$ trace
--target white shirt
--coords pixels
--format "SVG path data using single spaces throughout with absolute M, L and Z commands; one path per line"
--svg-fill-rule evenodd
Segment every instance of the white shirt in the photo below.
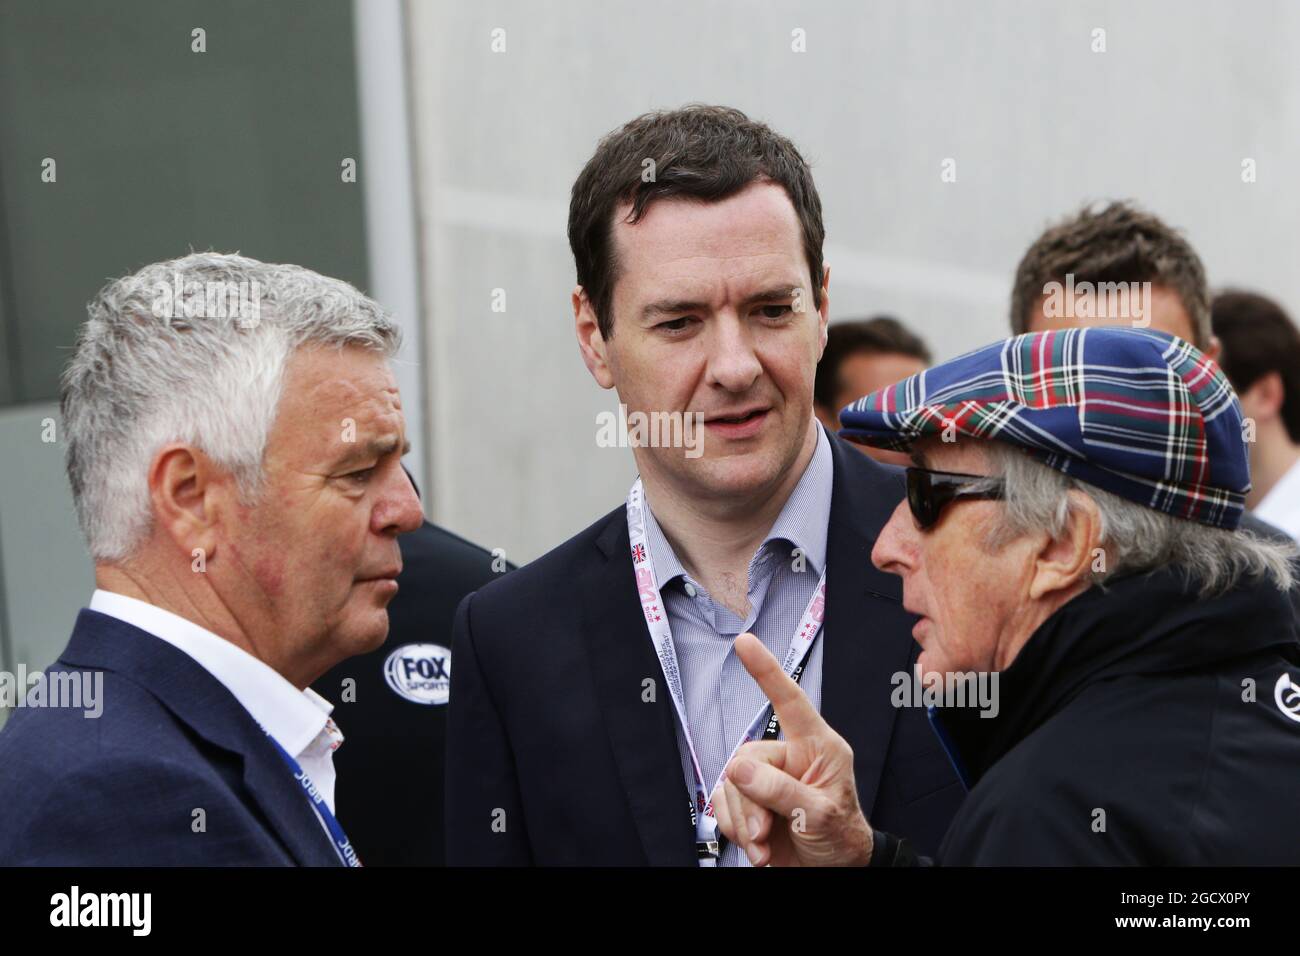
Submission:
M 1300 462 L 1294 463 L 1268 493 L 1254 510 L 1254 516 L 1281 529 L 1294 539 L 1300 542 Z
M 88 608 L 135 626 L 183 651 L 227 688 L 257 723 L 267 730 L 286 752 L 294 756 L 334 813 L 335 771 L 331 756 L 344 739 L 330 716 L 334 706 L 309 688 L 300 691 L 270 666 L 227 640 L 178 615 L 151 604 L 112 592 L 96 589 Z

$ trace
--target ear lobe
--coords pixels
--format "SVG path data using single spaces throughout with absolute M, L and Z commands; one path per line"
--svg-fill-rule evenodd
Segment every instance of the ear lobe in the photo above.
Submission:
M 1101 516 L 1097 505 L 1089 496 L 1074 488 L 1068 493 L 1069 505 L 1065 526 L 1056 538 L 1046 538 L 1041 550 L 1036 557 L 1029 592 L 1030 599 L 1036 599 L 1055 595 L 1063 595 L 1087 583 L 1092 573 L 1101 539 Z
M 572 294 L 575 323 L 575 332 L 583 361 L 593 378 L 601 388 L 608 389 L 614 387 L 614 379 L 608 363 L 605 339 L 600 330 L 598 319 L 583 286 L 576 286 Z

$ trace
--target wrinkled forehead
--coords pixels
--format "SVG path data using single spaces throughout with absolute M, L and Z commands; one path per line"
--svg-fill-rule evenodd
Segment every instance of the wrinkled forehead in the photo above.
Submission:
M 295 440 L 323 442 L 328 445 L 356 443 L 378 437 L 401 443 L 404 426 L 400 396 L 395 376 L 385 356 L 378 352 L 357 346 L 308 346 L 296 350 L 288 359 L 277 417 L 275 433 L 291 442 Z

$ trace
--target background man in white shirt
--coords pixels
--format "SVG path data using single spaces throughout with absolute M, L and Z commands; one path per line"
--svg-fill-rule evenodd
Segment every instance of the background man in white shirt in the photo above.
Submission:
M 1220 363 L 1237 392 L 1251 431 L 1247 436 L 1252 488 L 1246 502 L 1258 518 L 1285 531 L 1294 539 L 1300 540 L 1300 331 L 1278 304 L 1263 296 L 1245 291 L 1227 291 L 1215 297 L 1212 310 L 1215 334 L 1224 345 Z
M 69 707 L 19 708 L 1 734 L 0 863 L 129 864 L 355 864 L 357 858 L 334 814 L 332 752 L 343 741 L 326 701 L 306 686 L 339 661 L 382 644 L 401 563 L 396 537 L 421 523 L 420 503 L 399 461 L 407 446 L 400 396 L 387 361 L 401 344 L 398 330 L 378 305 L 349 285 L 296 266 L 267 264 L 237 256 L 203 253 L 152 265 L 106 286 L 92 303 L 64 382 L 62 400 L 68 471 L 79 520 L 96 564 L 96 591 L 52 672 L 78 678 L 103 673 L 103 715 L 92 722 Z

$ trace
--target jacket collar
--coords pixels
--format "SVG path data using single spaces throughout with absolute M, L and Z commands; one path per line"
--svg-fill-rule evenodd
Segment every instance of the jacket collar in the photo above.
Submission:
M 61 662 L 70 666 L 115 672 L 153 694 L 173 714 L 206 741 L 242 757 L 245 784 L 286 849 L 300 865 L 339 865 L 340 861 L 315 814 L 282 759 L 253 718 L 218 680 L 181 650 L 143 630 L 112 617 L 90 610 L 81 610 Z
M 933 708 L 930 717 L 968 787 L 973 786 L 995 762 L 1091 684 L 1117 676 L 1160 673 L 1209 667 L 1276 645 L 1294 645 L 1297 636 L 1289 596 L 1259 579 L 1249 580 L 1222 595 L 1200 598 L 1197 585 L 1179 570 L 1166 567 L 1151 572 L 1123 576 L 1094 587 L 1063 605 L 1037 629 L 1008 668 L 998 674 L 998 709 L 995 717 L 982 717 L 975 708 Z

